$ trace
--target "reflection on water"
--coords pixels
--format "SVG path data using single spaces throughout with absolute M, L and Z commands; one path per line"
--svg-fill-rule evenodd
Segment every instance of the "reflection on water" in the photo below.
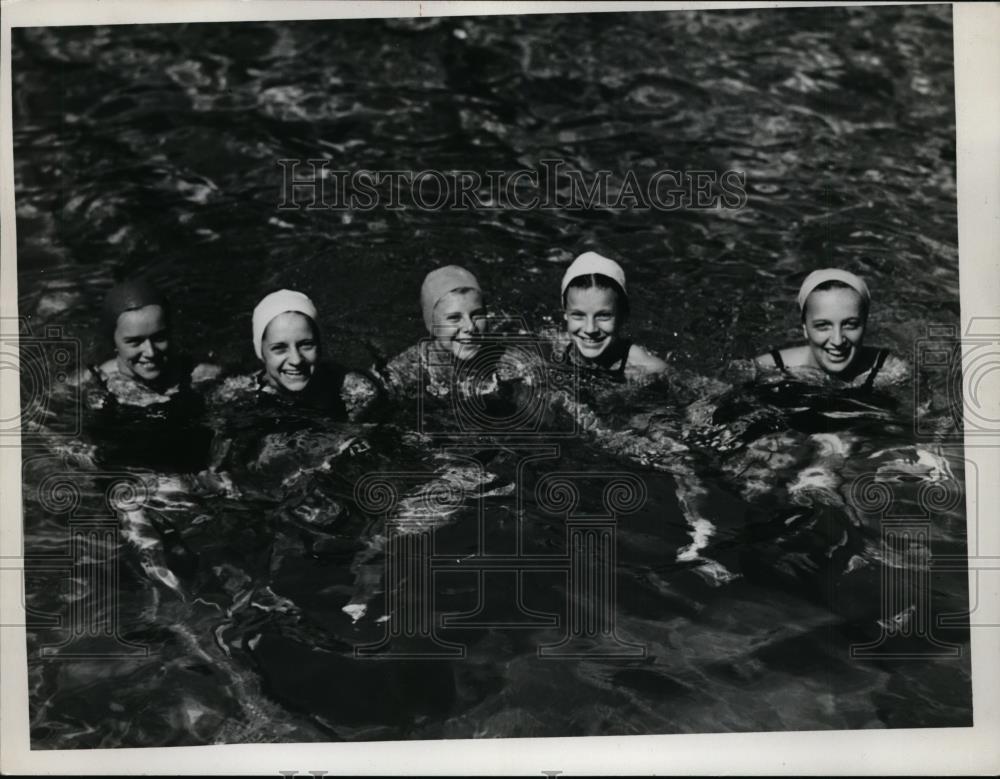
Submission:
M 912 620 L 911 603 L 883 609 L 883 572 L 917 566 L 912 545 L 925 542 L 936 556 L 965 556 L 964 469 L 959 453 L 913 438 L 911 387 L 883 399 L 730 395 L 713 420 L 684 414 L 697 389 L 686 397 L 654 392 L 596 398 L 602 422 L 589 436 L 560 440 L 559 458 L 546 460 L 502 441 L 455 453 L 411 434 L 416 410 L 403 408 L 393 423 L 347 428 L 311 419 L 307 430 L 242 426 L 247 439 L 231 493 L 212 491 L 182 467 L 144 459 L 135 441 L 92 427 L 80 438 L 50 435 L 24 464 L 27 578 L 32 736 L 38 747 L 140 746 L 259 741 L 569 735 L 964 725 L 972 719 L 968 658 L 852 658 L 847 649 L 875 641 L 881 620 Z M 12 31 L 19 303 L 33 328 L 51 323 L 99 357 L 98 303 L 117 270 L 150 272 L 175 300 L 178 337 L 187 347 L 239 369 L 250 367 L 249 313 L 254 301 L 277 285 L 308 290 L 340 361 L 361 367 L 412 344 L 421 329 L 416 302 L 420 279 L 431 265 L 454 261 L 474 267 L 493 304 L 542 325 L 552 315 L 564 261 L 586 246 L 625 258 L 633 300 L 632 335 L 684 370 L 710 376 L 726 362 L 798 338 L 792 302 L 800 274 L 818 265 L 847 265 L 865 276 L 875 293 L 872 338 L 906 355 L 928 323 L 958 320 L 951 25 L 948 8 L 927 6 L 253 24 L 21 29 Z M 746 172 L 748 203 L 741 211 L 279 211 L 282 158 L 322 158 L 337 168 L 515 170 L 557 157 L 579 171 L 738 170 Z M 536 648 L 558 642 L 568 617 L 566 571 L 539 565 L 519 577 L 468 569 L 475 554 L 565 555 L 567 518 L 543 504 L 545 476 L 555 470 L 595 474 L 579 488 L 581 512 L 601 509 L 600 473 L 631 472 L 645 485 L 646 503 L 616 523 L 616 635 L 623 644 L 645 647 L 642 657 L 545 659 Z M 462 493 L 434 534 L 435 554 L 456 560 L 435 573 L 434 623 L 442 643 L 467 647 L 464 660 L 354 659 L 353 648 L 381 641 L 393 595 L 381 576 L 390 541 L 380 513 L 360 503 L 354 489 L 363 475 L 391 470 L 418 474 L 400 492 L 412 505 L 432 494 Z M 76 516 L 114 516 L 120 599 L 110 605 L 119 636 L 150 654 L 113 660 L 41 660 L 38 651 L 66 638 L 51 619 L 88 600 L 88 580 L 52 563 L 67 556 L 67 509 L 44 502 L 42 483 L 52 472 L 68 472 L 80 496 Z M 903 548 L 884 535 L 874 497 L 884 487 L 912 515 L 937 496 L 928 536 Z M 935 616 L 966 609 L 965 572 L 932 573 L 928 593 Z M 110 512 L 103 491 L 123 469 L 146 485 L 143 510 Z M 967 628 L 934 633 L 967 649 Z M 98 535 L 80 541 L 94 555 L 109 553 Z M 369 442 L 358 454 L 343 446 L 352 437 Z M 234 413 L 208 422 L 238 428 Z

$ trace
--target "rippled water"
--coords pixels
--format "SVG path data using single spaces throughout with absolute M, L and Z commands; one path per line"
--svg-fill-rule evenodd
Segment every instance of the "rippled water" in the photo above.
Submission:
M 495 306 L 540 325 L 556 314 L 558 278 L 577 249 L 596 247 L 623 258 L 629 274 L 635 338 L 684 369 L 710 376 L 727 362 L 797 338 L 792 300 L 803 271 L 842 263 L 866 276 L 875 294 L 871 339 L 908 356 L 928 323 L 958 323 L 958 283 L 951 22 L 945 6 L 290 23 L 26 29 L 12 30 L 19 304 L 33 329 L 58 324 L 93 359 L 104 355 L 96 327 L 99 302 L 116 273 L 145 271 L 162 283 L 175 302 L 178 340 L 236 371 L 252 367 L 248 312 L 262 294 L 280 285 L 309 291 L 338 360 L 361 367 L 414 343 L 421 331 L 416 292 L 427 268 L 454 260 L 475 270 Z M 967 650 L 957 659 L 852 659 L 847 648 L 877 636 L 882 573 L 894 563 L 876 518 L 852 524 L 845 508 L 847 484 L 874 473 L 901 505 L 923 505 L 927 488 L 964 496 L 965 475 L 960 452 L 914 439 L 908 385 L 885 413 L 854 409 L 835 426 L 824 416 L 749 432 L 741 450 L 691 460 L 716 534 L 703 552 L 738 577 L 718 587 L 676 556 L 693 538 L 684 503 L 692 473 L 638 453 L 628 436 L 564 439 L 558 469 L 639 473 L 647 503 L 618 522 L 617 635 L 647 650 L 642 658 L 546 660 L 535 649 L 560 637 L 554 627 L 441 627 L 441 639 L 468 646 L 466 659 L 426 662 L 354 660 L 350 650 L 383 635 L 384 596 L 372 590 L 368 615 L 354 624 L 341 610 L 358 585 L 357 559 L 379 571 L 378 519 L 352 503 L 353 486 L 363 473 L 387 468 L 432 474 L 449 465 L 445 453 L 405 432 L 412 408 L 390 424 L 349 431 L 314 420 L 311 432 L 270 441 L 235 500 L 204 494 L 185 474 L 149 474 L 148 526 L 120 545 L 120 634 L 150 656 L 116 661 L 39 659 L 39 649 L 65 636 L 45 621 L 80 593 L 61 573 L 33 563 L 27 576 L 32 733 L 38 747 L 139 746 L 251 741 L 569 735 L 964 725 L 972 721 L 967 628 L 934 631 Z M 516 170 L 556 157 L 581 170 L 745 170 L 749 201 L 742 211 L 279 211 L 282 158 L 321 158 L 342 168 Z M 509 552 L 517 531 L 531 553 L 560 554 L 566 547 L 565 519 L 538 504 L 536 487 L 555 466 L 540 459 L 519 471 L 518 450 L 482 446 L 470 483 L 492 495 L 461 505 L 435 535 L 439 548 L 461 559 L 481 550 Z M 45 437 L 25 460 L 25 523 L 28 554 L 59 556 L 66 547 L 66 517 L 42 500 L 43 480 L 54 471 L 72 472 L 85 505 L 98 512 L 107 480 L 88 471 L 93 453 L 107 471 L 107 447 L 89 432 L 82 438 Z M 476 610 L 478 575 L 457 568 L 439 573 L 436 617 Z M 523 604 L 531 613 L 564 615 L 564 574 L 545 570 L 524 574 Z M 678 433 L 687 398 L 621 397 L 609 420 L 645 414 Z M 961 500 L 945 504 L 929 531 L 934 555 L 964 557 L 965 531 Z M 965 572 L 960 569 L 931 577 L 934 615 L 966 609 Z M 369 439 L 371 450 L 325 471 L 300 471 L 323 461 L 350 432 Z M 490 580 L 499 621 L 513 600 L 512 579 Z M 789 567 L 797 552 L 824 555 L 830 567 Z M 593 507 L 601 498 L 592 484 L 580 500 Z M 527 498 L 518 515 L 511 485 Z

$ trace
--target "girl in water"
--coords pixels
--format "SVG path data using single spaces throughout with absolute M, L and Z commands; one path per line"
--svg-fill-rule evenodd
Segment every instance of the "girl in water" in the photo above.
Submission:
M 907 362 L 890 355 L 888 350 L 863 345 L 871 299 L 869 288 L 862 279 L 848 271 L 828 268 L 812 272 L 803 281 L 797 297 L 806 344 L 771 351 L 755 359 L 756 367 L 767 370 L 793 371 L 800 368 L 811 369 L 848 386 L 870 389 L 896 383 L 907 374 Z
M 253 392 L 258 401 L 279 407 L 311 408 L 339 418 L 359 419 L 373 406 L 378 397 L 378 388 L 372 380 L 363 374 L 346 370 L 338 365 L 324 361 L 316 308 L 308 296 L 300 292 L 283 289 L 268 294 L 255 307 L 252 317 L 252 343 L 261 368 L 249 376 L 236 377 L 226 382 L 218 399 L 229 401 Z
M 427 273 L 421 287 L 420 298 L 424 324 L 430 336 L 391 360 L 380 372 L 389 393 L 395 396 L 413 395 L 421 386 L 422 376 L 426 379 L 426 389 L 433 395 L 440 397 L 448 394 L 457 369 L 479 356 L 485 357 L 483 336 L 487 328 L 487 313 L 481 288 L 475 276 L 466 269 L 450 264 Z
M 171 330 L 171 311 L 167 299 L 157 287 L 145 279 L 133 279 L 116 284 L 107 295 L 102 310 L 102 330 L 115 351 L 115 356 L 84 369 L 66 384 L 80 388 L 86 407 L 93 412 L 87 419 L 88 437 L 95 440 L 81 450 L 82 461 L 92 468 L 95 456 L 105 464 L 124 463 L 175 471 L 197 470 L 207 463 L 211 432 L 200 423 L 204 405 L 203 392 L 221 371 L 217 366 L 200 363 L 176 352 Z
M 343 428 L 339 423 L 346 421 L 363 421 L 378 404 L 380 393 L 377 384 L 368 376 L 325 360 L 315 304 L 302 292 L 283 289 L 267 294 L 255 307 L 252 317 L 252 343 L 261 367 L 256 373 L 228 378 L 211 397 L 211 404 L 227 419 L 213 446 L 211 473 L 217 473 L 224 465 L 285 473 L 304 473 L 326 467 L 333 457 L 366 449 L 368 445 L 355 437 L 359 430 Z M 338 423 L 333 429 L 326 423 Z
M 566 329 L 556 347 L 562 364 L 570 363 L 579 369 L 581 377 L 604 378 L 629 386 L 624 389 L 630 396 L 659 379 L 673 379 L 667 373 L 667 363 L 622 334 L 630 313 L 625 273 L 617 262 L 594 252 L 587 252 L 576 258 L 562 277 L 561 292 Z M 670 414 L 636 414 L 624 423 L 616 423 L 598 410 L 602 393 L 562 391 L 560 395 L 564 406 L 582 428 L 591 434 L 595 443 L 609 453 L 673 475 L 679 507 L 687 524 L 691 542 L 677 549 L 675 553 L 677 564 L 690 568 L 714 586 L 730 581 L 734 575 L 720 563 L 701 554 L 716 530 L 706 511 L 707 491 L 684 445 L 676 440 L 677 430 Z
M 87 406 L 96 409 L 106 407 L 111 401 L 126 405 L 143 407 L 189 399 L 191 392 L 218 377 L 221 369 L 211 364 L 195 364 L 189 358 L 175 354 L 171 335 L 170 306 L 164 295 L 146 279 L 136 279 L 120 283 L 109 292 L 104 302 L 102 314 L 103 329 L 116 352 L 115 356 L 83 370 L 75 382 L 86 389 Z
M 629 318 L 629 304 L 624 271 L 618 263 L 595 252 L 586 252 L 576 258 L 564 274 L 561 284 L 561 292 L 566 332 L 570 342 L 566 347 L 565 357 L 585 370 L 591 370 L 623 380 L 634 381 L 663 373 L 667 366 L 664 361 L 621 334 Z
M 429 272 L 421 284 L 420 299 L 424 324 L 429 336 L 397 356 L 379 370 L 388 393 L 402 409 L 419 393 L 433 403 L 421 405 L 422 423 L 440 431 L 455 427 L 457 407 L 441 399 L 472 399 L 480 410 L 484 404 L 505 403 L 498 393 L 500 361 L 505 351 L 501 341 L 486 337 L 487 315 L 483 294 L 477 278 L 463 267 L 448 265 Z M 401 495 L 392 520 L 404 533 L 419 532 L 448 522 L 465 504 L 465 496 L 505 494 L 513 485 L 497 482 L 497 477 L 486 466 L 492 467 L 498 454 L 488 447 L 483 454 L 486 464 L 471 454 L 458 454 L 444 450 L 433 453 L 434 468 L 426 478 Z M 365 549 L 356 556 L 351 568 L 356 577 L 355 589 L 348 604 L 341 609 L 355 621 L 365 615 L 369 600 L 381 592 L 387 536 L 377 528 L 367 540 Z M 435 503 L 434 495 L 464 496 L 447 508 L 427 510 Z M 501 426 L 494 431 L 487 424 L 480 433 L 505 432 Z
M 737 363 L 746 381 L 721 394 L 700 400 L 686 409 L 691 426 L 686 441 L 717 453 L 721 470 L 748 503 L 761 507 L 766 521 L 755 524 L 750 535 L 763 539 L 759 550 L 747 555 L 747 563 L 769 575 L 812 577 L 811 581 L 839 582 L 839 575 L 867 562 L 868 531 L 855 512 L 844 475 L 866 440 L 856 430 L 860 424 L 893 424 L 895 399 L 871 390 L 882 390 L 909 377 L 907 362 L 890 355 L 888 351 L 863 344 L 871 301 L 868 285 L 855 274 L 835 268 L 813 271 L 803 280 L 797 298 L 805 344 L 761 354 L 748 366 Z

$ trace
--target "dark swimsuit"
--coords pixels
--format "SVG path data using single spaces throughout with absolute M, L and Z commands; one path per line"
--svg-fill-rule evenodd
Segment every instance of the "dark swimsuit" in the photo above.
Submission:
M 178 390 L 170 395 L 158 392 L 166 398 L 162 401 L 146 405 L 124 403 L 108 385 L 108 378 L 96 364 L 88 366 L 91 373 L 98 383 L 105 397 L 105 409 L 132 407 L 144 409 L 147 416 L 174 416 L 178 414 L 189 415 L 200 413 L 203 408 L 200 395 L 193 388 L 191 379 L 194 366 L 190 358 L 178 358 L 175 371 L 181 377 L 175 386 Z
M 620 339 L 612 347 L 613 351 L 611 355 L 613 358 L 608 367 L 598 365 L 582 360 L 574 344 L 568 344 L 565 351 L 564 356 L 567 363 L 575 364 L 581 368 L 584 375 L 607 377 L 620 382 L 624 382 L 628 356 L 633 342 L 629 339 Z
M 123 402 L 108 385 L 108 379 L 95 364 L 89 368 L 105 397 L 105 403 L 88 422 L 89 434 L 100 443 L 101 459 L 105 465 L 139 466 L 172 471 L 195 471 L 206 466 L 212 431 L 202 425 L 201 418 L 204 408 L 203 397 L 192 387 L 191 376 L 193 366 L 189 360 L 180 359 L 175 367 L 180 379 L 176 391 L 161 401 L 142 406 Z
M 266 406 L 290 410 L 301 410 L 308 409 L 325 414 L 337 419 L 344 420 L 348 418 L 347 406 L 340 394 L 346 372 L 338 366 L 322 362 L 317 368 L 316 373 L 305 390 L 299 393 L 285 393 L 274 390 L 266 382 L 265 372 L 261 369 L 256 375 L 256 396 Z
M 875 378 L 889 356 L 889 349 L 880 349 L 877 354 L 872 366 L 866 379 L 861 388 L 865 390 L 872 390 Z M 769 353 L 774 361 L 775 365 L 779 370 L 787 372 L 787 369 L 781 356 L 780 350 L 776 349 L 772 349 Z

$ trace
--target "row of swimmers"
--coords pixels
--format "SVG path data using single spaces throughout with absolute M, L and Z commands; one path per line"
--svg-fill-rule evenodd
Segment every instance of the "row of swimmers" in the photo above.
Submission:
M 140 407 L 167 402 L 191 391 L 212 387 L 228 395 L 248 393 L 281 402 L 315 404 L 352 418 L 360 418 L 381 398 L 411 394 L 420 386 L 446 391 L 450 369 L 476 357 L 489 341 L 490 321 L 485 295 L 476 277 L 469 270 L 452 265 L 428 272 L 419 293 L 423 320 L 429 336 L 388 362 L 365 371 L 348 371 L 325 359 L 318 311 L 306 293 L 282 289 L 266 295 L 252 311 L 252 342 L 261 367 L 251 376 L 223 377 L 220 367 L 183 358 L 174 351 L 169 302 L 156 286 L 142 279 L 120 283 L 106 296 L 102 323 L 116 355 L 83 370 L 77 381 L 88 388 L 91 407 L 112 401 Z M 846 387 L 880 387 L 907 374 L 906 361 L 864 343 L 872 296 L 863 279 L 842 269 L 821 269 L 807 275 L 796 297 L 805 343 L 764 352 L 750 363 L 754 371 L 810 372 Z M 578 256 L 561 277 L 563 331 L 546 334 L 556 359 L 573 363 L 582 370 L 626 382 L 643 382 L 671 371 L 666 361 L 626 336 L 630 310 L 626 275 L 620 263 L 592 251 Z

